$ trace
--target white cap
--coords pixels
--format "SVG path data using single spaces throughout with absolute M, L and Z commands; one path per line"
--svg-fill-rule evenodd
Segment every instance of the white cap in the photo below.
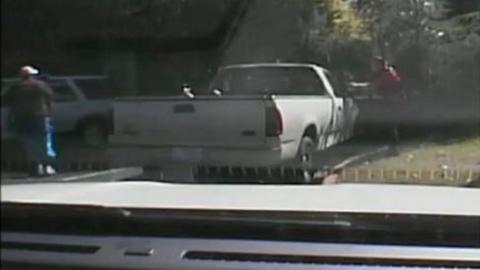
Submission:
M 31 66 L 23 66 L 22 68 L 21 66 L 20 73 L 22 75 L 35 75 L 39 74 L 39 70 Z

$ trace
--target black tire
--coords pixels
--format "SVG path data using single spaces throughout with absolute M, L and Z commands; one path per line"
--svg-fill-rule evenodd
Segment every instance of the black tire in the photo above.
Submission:
M 105 124 L 100 121 L 91 121 L 83 125 L 82 132 L 82 138 L 84 145 L 92 147 L 101 147 L 106 145 L 107 143 L 108 134 L 108 130 Z
M 301 183 L 308 184 L 312 182 L 313 178 L 314 163 L 313 159 L 315 151 L 315 144 L 313 139 L 305 135 L 301 140 L 297 156 L 298 165 L 301 171 L 301 175 L 297 178 Z

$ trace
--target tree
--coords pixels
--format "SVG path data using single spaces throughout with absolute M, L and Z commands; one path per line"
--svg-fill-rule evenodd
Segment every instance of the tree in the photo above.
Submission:
M 242 0 L 206 0 L 202 1 L 152 0 L 104 0 L 100 1 L 92 0 L 73 1 L 55 0 L 2 0 L 2 37 L 7 36 L 11 38 L 2 39 L 2 48 L 49 49 L 54 45 L 59 47 L 65 43 L 78 42 L 80 47 L 108 45 L 120 40 L 122 44 L 138 45 L 142 43 L 151 43 L 158 47 L 167 47 L 171 49 L 181 48 L 181 44 L 213 46 L 218 45 L 229 27 L 230 19 L 235 16 L 236 9 Z M 50 42 L 45 42 L 45 37 L 50 38 Z M 184 40 L 189 42 L 178 42 Z M 149 49 L 143 47 L 139 49 Z
M 353 7 L 350 2 L 339 0 L 319 0 L 318 2 L 319 7 L 323 8 L 327 15 L 327 23 L 331 31 L 331 34 L 338 40 L 347 41 L 365 41 L 370 40 L 370 36 L 368 33 L 368 29 L 369 21 L 359 16 L 359 15 Z
M 312 34 L 312 47 L 317 61 L 340 74 L 358 72 L 362 67 L 362 62 L 369 57 L 369 45 L 371 41 L 371 36 L 369 32 L 369 27 L 370 21 L 359 14 L 351 2 L 340 0 L 316 0 L 316 17 L 315 22 L 311 30 Z
M 477 12 L 480 11 L 480 3 L 479 1 L 469 0 L 448 0 L 446 1 L 445 2 L 445 8 L 448 10 L 447 15 L 449 17 L 453 17 L 473 12 Z

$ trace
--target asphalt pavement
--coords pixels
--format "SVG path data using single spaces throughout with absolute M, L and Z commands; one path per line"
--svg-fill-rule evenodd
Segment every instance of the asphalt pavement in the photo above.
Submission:
M 314 157 L 314 166 L 319 170 L 323 171 L 327 169 L 337 169 L 354 166 L 368 160 L 378 159 L 386 156 L 390 154 L 388 145 L 383 141 L 368 141 L 361 139 L 355 139 L 332 147 L 325 151 L 319 152 Z M 62 136 L 57 141 L 57 147 L 59 171 L 67 174 L 63 175 L 68 178 L 78 172 L 84 172 L 103 171 L 109 169 L 108 148 L 104 147 L 97 148 L 84 146 L 78 138 L 71 136 Z M 2 145 L 2 179 L 19 179 L 28 177 L 23 172 L 26 166 L 21 149 L 12 142 Z

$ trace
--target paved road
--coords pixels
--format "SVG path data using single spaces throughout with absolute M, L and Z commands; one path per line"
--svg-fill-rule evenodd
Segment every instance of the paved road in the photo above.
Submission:
M 62 170 L 73 171 L 99 170 L 108 168 L 108 158 L 106 148 L 94 148 L 83 145 L 78 138 L 70 136 L 64 136 L 59 138 L 56 144 L 57 154 L 59 158 L 58 165 Z M 15 171 L 21 170 L 25 165 L 23 161 L 24 159 L 24 154 L 21 148 L 13 142 L 8 142 L 6 143 L 2 143 L 2 150 L 1 154 L 2 160 L 2 172 L 7 168 L 10 172 L 12 169 Z
M 61 137 L 58 141 L 58 150 L 60 171 L 66 172 L 85 171 L 94 171 L 109 169 L 108 160 L 107 148 L 93 148 L 82 145 L 76 137 Z M 315 157 L 315 167 L 319 169 L 331 168 L 338 166 L 349 166 L 362 161 L 366 158 L 381 158 L 385 151 L 385 142 L 369 142 L 361 139 L 357 139 L 333 147 L 326 151 L 318 153 Z M 11 144 L 2 145 L 2 174 L 6 177 L 21 177 L 25 175 L 17 173 L 12 174 L 11 172 L 23 171 L 25 166 L 21 166 L 22 162 L 10 162 L 5 165 L 5 160 L 14 161 L 19 161 L 23 160 L 21 151 L 18 146 Z M 158 171 L 153 170 L 154 175 Z M 5 174 L 8 170 L 9 174 Z

